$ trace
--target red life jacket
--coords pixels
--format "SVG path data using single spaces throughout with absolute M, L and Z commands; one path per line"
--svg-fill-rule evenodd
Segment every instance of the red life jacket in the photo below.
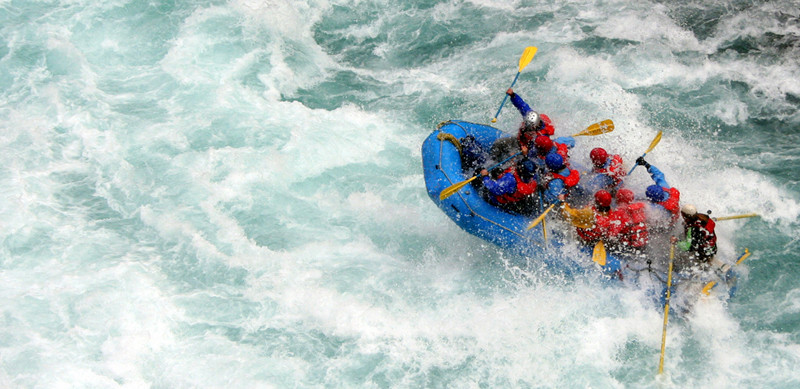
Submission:
M 561 179 L 563 181 L 566 188 L 571 188 L 575 186 L 580 180 L 580 174 L 577 169 L 568 169 L 570 173 L 566 176 L 556 173 L 552 173 L 553 178 Z
M 647 216 L 645 210 L 645 204 L 640 202 L 635 203 L 619 205 L 618 210 L 625 213 L 625 221 L 620 242 L 628 247 L 639 248 L 646 246 L 649 240 L 649 234 L 646 223 Z
M 592 207 L 594 214 L 594 225 L 590 228 L 576 228 L 576 231 L 580 238 L 587 242 L 595 242 L 599 240 L 610 242 L 619 240 L 624 227 L 624 214 L 616 210 L 605 213 L 596 211 L 596 207 Z
M 568 147 L 566 144 L 558 143 L 554 142 L 554 145 L 556 149 L 556 153 L 557 153 L 562 156 L 563 159 L 566 166 L 569 166 Z
M 717 248 L 717 238 L 715 232 L 715 223 L 711 218 L 707 218 L 705 221 L 699 218 L 686 226 L 692 228 L 691 246 L 690 250 L 698 253 L 701 258 L 707 258 L 716 254 Z
M 547 153 L 543 154 L 536 153 L 536 157 L 544 161 L 548 153 L 555 152 L 563 158 L 564 164 L 566 167 L 570 167 L 569 161 L 569 157 L 568 155 L 569 149 L 567 145 L 561 143 L 553 142 L 553 146 Z M 535 150 L 535 146 L 531 146 L 531 150 Z
M 680 207 L 679 203 L 680 197 L 680 192 L 676 188 L 672 187 L 673 188 L 662 188 L 669 193 L 669 197 L 667 200 L 657 203 L 663 207 L 672 214 L 672 221 L 676 221 L 679 216 L 680 212 Z
M 532 195 L 537 190 L 537 182 L 532 179 L 527 183 L 523 182 L 515 168 L 513 166 L 506 170 L 505 174 L 512 173 L 517 183 L 516 190 L 512 193 L 496 196 L 494 197 L 498 204 L 505 204 L 519 201 L 528 196 Z
M 613 179 L 615 185 L 619 185 L 622 180 L 626 175 L 626 171 L 623 167 L 623 162 L 621 156 L 617 155 L 612 155 L 608 160 L 605 165 L 601 168 L 594 167 L 592 171 L 595 173 L 607 175 Z
M 550 136 L 554 135 L 555 130 L 551 120 L 548 116 L 544 114 L 540 114 L 540 118 L 543 123 L 544 123 L 544 127 L 540 132 L 541 135 L 545 135 Z

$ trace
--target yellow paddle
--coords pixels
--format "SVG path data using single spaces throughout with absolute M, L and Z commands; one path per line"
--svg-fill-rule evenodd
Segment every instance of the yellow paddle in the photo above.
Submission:
M 660 141 L 662 136 L 662 131 L 659 131 L 656 136 L 653 140 L 648 148 L 645 152 L 641 157 L 643 158 L 647 153 L 651 152 Z M 638 165 L 634 164 L 633 168 L 629 171 L 628 176 L 630 176 L 633 171 Z
M 703 295 L 709 296 L 710 294 L 710 290 L 715 286 L 717 282 L 715 281 L 710 281 L 705 285 L 701 291 Z
M 569 215 L 568 217 L 573 225 L 580 228 L 592 228 L 594 225 L 594 214 L 589 208 L 576 210 L 567 205 L 564 209 Z M 561 204 L 561 199 L 552 204 L 539 216 L 528 225 L 527 230 L 529 230 L 533 228 L 545 219 L 545 216 L 557 205 Z
M 603 241 L 598 241 L 593 250 L 592 260 L 602 266 L 606 266 L 606 260 L 607 256 Z
M 614 131 L 614 124 L 612 120 L 609 119 L 593 124 L 584 130 L 578 133 L 572 135 L 572 137 L 579 136 L 593 136 L 610 132 Z
M 542 228 L 544 244 L 546 245 L 547 243 L 547 232 L 546 221 L 545 223 L 543 219 L 542 226 Z M 539 191 L 539 209 L 541 212 L 543 203 L 543 198 L 542 191 Z
M 663 367 L 665 350 L 666 334 L 668 321 L 669 305 L 671 294 L 670 287 L 671 289 L 672 273 L 673 269 L 674 249 L 675 245 L 673 243 L 670 247 L 669 268 L 667 285 L 666 294 L 664 314 L 664 319 L 662 333 L 661 351 L 660 358 L 658 373 L 660 376 L 663 372 Z
M 719 221 L 746 218 L 756 217 L 760 216 L 756 213 L 749 213 L 751 214 L 746 214 L 730 216 L 718 217 L 712 218 L 712 220 Z
M 552 204 L 539 216 L 530 223 L 526 230 L 529 230 L 533 228 L 541 222 L 543 221 L 546 216 L 559 202 L 555 202 L 557 203 Z
M 521 72 L 531 61 L 535 55 L 538 49 L 535 47 L 527 47 L 520 58 L 518 72 L 509 88 L 513 88 Z M 495 116 L 491 120 L 492 123 L 495 123 L 508 97 L 508 94 L 506 94 Z
M 705 285 L 701 291 L 706 296 L 710 295 L 710 290 L 715 286 L 717 282 L 715 281 L 710 281 Z M 734 266 L 738 265 L 748 257 L 749 257 L 751 253 L 750 254 L 749 249 L 745 248 L 745 250 L 741 257 L 737 260 Z

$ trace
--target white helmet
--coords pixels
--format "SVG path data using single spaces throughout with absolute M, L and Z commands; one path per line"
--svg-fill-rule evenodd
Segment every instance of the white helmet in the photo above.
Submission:
M 524 119 L 523 120 L 526 127 L 538 128 L 538 125 L 539 127 L 541 121 L 540 116 L 537 112 L 533 111 L 529 111 L 524 115 Z
M 698 213 L 697 212 L 696 208 L 694 205 L 688 204 L 684 204 L 681 208 L 681 213 L 686 215 L 689 216 L 693 216 Z

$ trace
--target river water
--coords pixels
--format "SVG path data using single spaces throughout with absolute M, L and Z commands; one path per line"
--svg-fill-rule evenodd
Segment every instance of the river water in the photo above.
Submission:
M 800 3 L 796 1 L 372 1 L 0 1 L 0 386 L 13 388 L 452 387 L 738 387 L 791 388 L 800 386 L 800 112 Z M 718 223 L 721 253 L 730 257 L 749 247 L 736 297 L 700 300 L 691 313 L 668 323 L 664 375 L 657 377 L 664 313 L 638 291 L 586 277 L 570 279 L 519 263 L 507 253 L 458 229 L 426 196 L 421 165 L 420 144 L 439 122 L 456 118 L 488 124 L 518 70 L 518 59 L 527 45 L 539 48 L 514 88 L 531 106 L 555 120 L 558 135 L 568 135 L 604 119 L 614 119 L 614 133 L 579 140 L 574 156 L 601 144 L 631 162 L 661 130 L 664 138 L 648 157 L 688 201 L 718 216 L 757 212 L 761 217 Z M 512 134 L 520 119 L 509 103 L 495 125 Z M 630 178 L 643 189 L 649 179 L 642 169 Z

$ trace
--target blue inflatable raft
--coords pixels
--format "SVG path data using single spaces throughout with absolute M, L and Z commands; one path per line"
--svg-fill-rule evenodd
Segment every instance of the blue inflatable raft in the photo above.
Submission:
M 550 268 L 569 274 L 590 271 L 600 271 L 609 278 L 637 280 L 645 273 L 652 279 L 660 280 L 665 283 L 667 279 L 666 271 L 653 270 L 648 267 L 636 269 L 629 265 L 633 262 L 608 252 L 604 266 L 591 261 L 593 247 L 573 243 L 567 248 L 564 232 L 556 230 L 548 231 L 546 240 L 541 227 L 527 229 L 535 218 L 505 211 L 491 204 L 484 199 L 473 181 L 446 198 L 440 200 L 440 193 L 448 187 L 472 178 L 472 172 L 465 172 L 462 166 L 460 141 L 470 134 L 480 146 L 488 151 L 498 139 L 511 136 L 491 126 L 463 121 L 451 120 L 440 124 L 422 143 L 422 158 L 425 182 L 429 197 L 449 218 L 465 231 L 500 247 Z M 735 290 L 736 273 L 731 269 L 713 281 L 714 285 L 726 284 L 730 297 Z M 677 282 L 682 278 L 676 275 Z M 704 284 L 711 281 L 700 281 Z M 662 296 L 666 290 L 661 290 Z

